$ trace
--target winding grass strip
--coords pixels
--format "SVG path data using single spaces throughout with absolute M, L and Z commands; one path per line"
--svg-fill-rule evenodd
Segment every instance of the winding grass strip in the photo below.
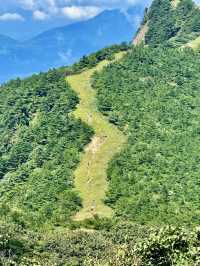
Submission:
M 74 220 L 80 221 L 88 218 L 92 218 L 95 214 L 101 217 L 112 217 L 113 213 L 112 209 L 107 206 L 103 202 L 107 188 L 107 168 L 110 161 L 116 153 L 120 152 L 126 140 L 126 136 L 114 125 L 108 122 L 107 118 L 102 115 L 98 110 L 97 106 L 96 93 L 91 87 L 91 77 L 94 71 L 99 71 L 110 62 L 107 61 L 103 61 L 95 68 L 85 71 L 80 74 L 74 75 L 67 77 L 67 81 L 71 86 L 74 91 L 76 91 L 80 99 L 80 103 L 74 113 L 75 117 L 80 119 L 94 128 L 95 134 L 90 144 L 86 148 L 82 156 L 79 166 L 75 172 L 75 187 L 79 192 L 83 202 L 83 208 L 78 212 L 74 218 Z M 122 57 L 124 53 L 120 53 L 116 57 L 117 60 Z

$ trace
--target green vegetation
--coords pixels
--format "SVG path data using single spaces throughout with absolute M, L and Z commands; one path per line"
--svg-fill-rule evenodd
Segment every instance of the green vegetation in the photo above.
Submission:
M 67 80 L 73 90 L 74 89 L 80 98 L 80 102 L 74 114 L 77 119 L 79 118 L 83 121 L 88 124 L 94 129 L 95 133 L 92 141 L 86 149 L 79 166 L 75 173 L 75 188 L 78 190 L 83 201 L 83 207 L 80 212 L 76 214 L 75 220 L 82 220 L 93 217 L 95 215 L 109 217 L 112 215 L 112 210 L 103 203 L 105 196 L 105 192 L 107 188 L 107 183 L 106 172 L 109 161 L 111 160 L 115 153 L 120 151 L 124 142 L 126 141 L 126 137 L 112 124 L 107 121 L 107 120 L 98 110 L 96 102 L 96 96 L 95 92 L 91 87 L 91 77 L 95 71 L 98 71 L 110 62 L 103 60 L 98 66 L 93 68 L 90 70 L 86 70 L 79 74 L 73 75 L 68 77 Z M 122 57 L 124 53 L 118 53 L 117 56 L 118 59 Z
M 8 221 L 23 225 L 36 226 L 41 226 L 46 223 L 55 224 L 64 223 L 68 222 L 71 215 L 78 211 L 81 206 L 81 200 L 78 194 L 74 190 L 73 172 L 79 161 L 79 153 L 83 151 L 84 146 L 89 142 L 92 136 L 93 132 L 88 126 L 69 115 L 79 101 L 76 94 L 70 89 L 61 73 L 55 69 L 45 74 L 36 75 L 23 81 L 18 79 L 10 82 L 2 87 L 0 92 L 0 177 L 2 180 L 0 184 L 0 216 Z
M 196 50 L 199 50 L 200 48 L 200 37 L 197 37 L 196 39 L 188 43 L 187 46 L 188 46 Z
M 105 60 L 112 62 L 115 58 L 115 54 L 122 52 L 128 51 L 131 47 L 132 46 L 128 44 L 124 42 L 125 43 L 123 43 L 119 45 L 114 45 L 110 47 L 107 47 L 95 53 L 93 53 L 90 55 L 82 57 L 79 62 L 78 62 L 71 66 L 66 68 L 66 67 L 60 69 L 65 73 L 65 75 L 69 76 L 71 75 L 80 73 L 85 70 L 94 68 L 95 67 L 101 62 Z
M 73 66 L 36 75 L 24 80 L 17 79 L 0 87 L 0 265 L 38 266 L 42 265 L 57 266 L 200 266 L 200 231 L 199 227 L 200 215 L 199 203 L 200 199 L 200 89 L 200 52 L 184 46 L 198 47 L 200 31 L 199 24 L 199 11 L 190 0 L 177 1 L 155 0 L 149 11 L 145 13 L 143 35 L 147 32 L 145 42 L 150 45 L 130 48 L 127 44 L 112 47 L 83 58 Z M 176 50 L 174 46 L 183 47 Z
M 157 46 L 161 45 L 168 46 L 178 46 L 183 45 L 197 38 L 200 34 L 200 9 L 196 6 L 192 0 L 183 0 L 175 3 L 176 5 L 174 6 L 174 1 L 170 0 L 154 0 L 148 12 L 145 17 L 145 21 L 148 21 L 148 25 L 149 29 L 145 37 L 146 43 L 152 46 Z
M 176 25 L 176 17 L 175 15 L 176 11 L 172 8 L 171 1 L 169 0 L 154 0 L 146 18 L 149 22 L 148 25 L 149 29 L 145 37 L 145 39 L 146 43 L 154 46 L 159 45 L 162 43 L 167 43 L 165 42 L 176 35 L 179 29 Z
M 199 259 L 200 232 L 198 229 L 192 230 L 187 230 L 171 227 L 166 227 L 162 229 L 155 229 L 137 225 L 125 223 L 119 223 L 116 225 L 111 226 L 109 230 L 97 231 L 78 230 L 72 231 L 65 229 L 58 229 L 47 234 L 41 234 L 29 231 L 29 232 L 23 230 L 19 227 L 13 227 L 2 224 L 0 226 L 0 250 L 1 254 L 0 261 L 0 265 L 41 266 L 39 265 L 58 266 L 62 265 L 71 266 L 157 266 L 170 266 L 174 265 L 181 266 L 198 266 L 200 262 Z
M 200 79 L 200 54 L 188 48 L 182 51 L 173 49 L 147 48 L 141 46 L 134 49 L 119 63 L 111 64 L 100 73 L 95 75 L 93 86 L 97 92 L 99 108 L 110 120 L 129 135 L 128 145 L 125 150 L 111 162 L 108 170 L 109 188 L 106 201 L 109 206 L 114 208 L 116 216 L 132 220 L 138 223 L 153 224 L 199 224 L 200 216 L 199 204 L 200 200 L 200 192 L 199 175 L 200 171 L 199 162 L 200 144 L 199 131 L 200 111 L 199 113 L 200 99 L 199 87 Z

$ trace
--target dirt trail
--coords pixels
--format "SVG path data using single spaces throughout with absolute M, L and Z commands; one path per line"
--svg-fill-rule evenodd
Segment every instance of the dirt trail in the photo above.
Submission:
M 92 218 L 96 213 L 101 217 L 112 217 L 112 209 L 105 205 L 103 201 L 105 199 L 105 195 L 107 188 L 107 175 L 106 175 L 108 164 L 115 154 L 119 152 L 123 147 L 123 146 L 126 141 L 126 136 L 115 126 L 109 123 L 106 117 L 105 117 L 97 110 L 96 93 L 91 87 L 91 77 L 94 72 L 101 70 L 103 66 L 104 66 L 110 63 L 107 61 L 103 61 L 96 67 L 90 70 L 86 70 L 80 74 L 74 75 L 67 77 L 67 80 L 71 86 L 78 94 L 80 99 L 80 103 L 74 113 L 75 117 L 80 119 L 93 127 L 95 134 L 90 144 L 86 148 L 79 165 L 75 173 L 75 184 L 76 190 L 78 190 L 83 201 L 83 208 L 78 212 L 74 218 L 74 220 L 83 220 L 87 218 Z M 121 58 L 123 54 L 118 54 L 117 58 Z
M 148 23 L 146 23 L 146 24 L 142 26 L 142 27 L 133 41 L 133 45 L 134 45 L 136 46 L 141 44 L 142 42 L 143 41 L 144 41 L 146 33 L 147 33 L 149 28 L 148 27 Z

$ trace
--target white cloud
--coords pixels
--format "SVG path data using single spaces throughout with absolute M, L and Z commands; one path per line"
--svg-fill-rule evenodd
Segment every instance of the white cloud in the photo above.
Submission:
M 36 20 L 45 20 L 49 18 L 48 14 L 45 13 L 45 12 L 38 10 L 37 10 L 33 12 L 33 18 Z
M 70 19 L 74 20 L 90 18 L 96 16 L 101 10 L 100 8 L 93 6 L 69 6 L 71 7 L 66 7 L 62 8 L 62 14 Z
M 106 10 L 104 9 L 121 8 L 125 9 L 130 6 L 141 3 L 146 5 L 150 0 L 0 0 L 0 10 L 4 13 L 8 12 L 12 14 L 11 10 L 17 10 L 20 8 L 31 11 L 33 14 L 33 19 L 38 20 L 54 19 L 58 17 L 65 17 L 72 20 L 78 20 L 90 18 L 95 16 L 101 11 Z M 20 15 L 15 19 L 22 20 Z
M 90 18 L 96 15 L 101 11 L 105 9 L 122 8 L 120 9 L 126 10 L 127 7 L 133 6 L 139 4 L 147 6 L 154 0 L 0 0 L 0 11 L 4 13 L 0 18 L 2 20 L 23 20 L 23 17 L 16 13 L 12 14 L 11 10 L 16 10 L 19 8 L 25 9 L 33 12 L 33 18 L 36 19 L 44 20 L 48 18 L 54 18 L 59 16 L 63 17 L 64 16 L 70 19 L 75 20 L 79 20 L 83 19 Z M 200 3 L 200 0 L 195 0 L 195 2 Z
M 25 8 L 26 9 L 30 9 L 30 10 L 34 8 L 34 5 L 36 1 L 34 0 L 18 0 L 15 2 L 17 2 L 19 6 Z
M 106 7 L 113 8 L 124 7 L 124 8 L 131 5 L 140 4 L 145 4 L 145 5 L 152 0 L 0 0 L 0 9 L 17 7 L 32 10 L 44 10 L 46 13 L 48 9 L 53 9 L 57 8 L 60 9 L 66 6 L 68 7 L 75 6 L 85 6 L 85 7 L 89 6 L 93 6 L 101 8 L 108 8 Z
M 72 56 L 72 50 L 70 49 L 65 52 L 62 52 L 58 53 L 59 58 L 62 60 L 63 64 L 68 64 L 69 62 L 70 61 L 71 61 L 73 57 Z
M 57 8 L 61 8 L 67 6 L 96 6 L 102 8 L 110 7 L 111 8 L 116 8 L 120 7 L 125 8 L 128 6 L 131 6 L 137 4 L 147 5 L 153 1 L 154 0 L 0 0 L 0 10 L 6 9 L 8 7 L 16 7 L 20 8 L 21 7 L 26 8 L 32 10 L 43 10 L 43 8 L 46 13 L 48 9 Z M 200 0 L 194 0 L 195 2 L 200 3 Z
M 1 15 L 0 16 L 0 21 L 24 21 L 24 19 L 20 14 L 16 13 L 5 13 Z
M 4 13 L 8 12 L 8 14 L 12 13 L 11 10 L 15 10 L 15 8 L 21 8 L 29 10 L 33 12 L 33 18 L 43 20 L 49 18 L 53 19 L 59 16 L 68 18 L 74 20 L 79 20 L 83 19 L 90 18 L 96 15 L 101 11 L 105 9 L 109 9 L 120 8 L 124 10 L 128 7 L 140 4 L 144 6 L 148 6 L 153 0 L 0 0 L 0 10 Z M 12 14 L 12 16 L 8 15 L 11 19 L 22 20 L 22 17 L 18 14 Z M 6 20 L 7 15 L 0 18 Z M 195 0 L 195 2 L 200 3 L 200 0 Z

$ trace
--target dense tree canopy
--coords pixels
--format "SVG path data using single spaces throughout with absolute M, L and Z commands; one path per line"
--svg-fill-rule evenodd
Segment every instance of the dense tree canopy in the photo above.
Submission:
M 185 44 L 192 40 L 196 39 L 200 34 L 200 9 L 196 6 L 192 0 L 183 0 L 179 1 L 177 6 L 175 7 L 172 0 L 154 0 L 148 12 L 145 17 L 145 21 L 143 22 L 148 22 L 148 27 L 149 29 L 145 37 L 146 43 L 152 46 L 157 46 L 161 45 L 170 46 L 177 46 Z
M 106 202 L 115 209 L 116 215 L 141 223 L 159 224 L 163 223 L 198 224 L 200 218 L 199 213 L 200 191 L 199 177 L 200 171 L 199 163 L 200 145 L 199 128 L 200 114 L 199 110 L 200 102 L 200 93 L 199 89 L 200 77 L 200 54 L 188 49 L 182 51 L 173 49 L 147 48 L 141 46 L 132 50 L 123 61 L 111 65 L 95 76 L 93 86 L 97 91 L 100 110 L 108 117 L 110 121 L 116 124 L 130 136 L 126 149 L 110 163 L 108 172 L 109 186 Z
M 0 215 L 20 223 L 42 224 L 46 222 L 51 222 L 68 221 L 73 212 L 77 211 L 81 205 L 81 201 L 78 195 L 73 189 L 73 171 L 79 161 L 79 153 L 89 141 L 92 134 L 92 130 L 80 121 L 76 121 L 70 114 L 78 102 L 78 99 L 74 92 L 70 89 L 60 71 L 52 70 L 47 73 L 36 75 L 24 80 L 16 80 L 2 86 L 0 92 L 0 177 L 2 180 L 0 183 Z

